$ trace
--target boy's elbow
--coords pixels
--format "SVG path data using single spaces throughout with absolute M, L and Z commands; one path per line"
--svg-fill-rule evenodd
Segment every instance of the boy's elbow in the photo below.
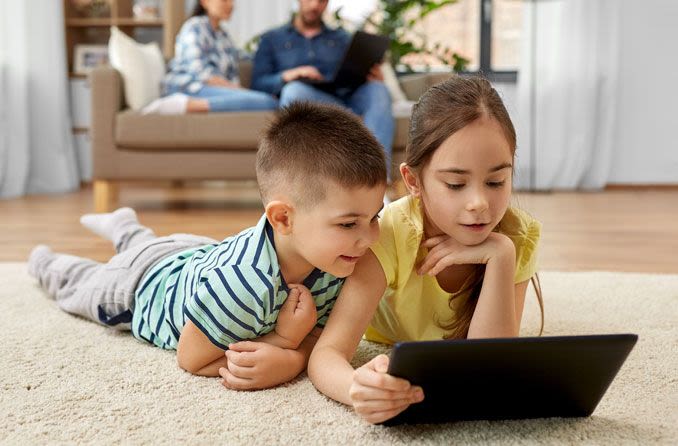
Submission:
M 202 367 L 194 361 L 191 361 L 191 358 L 184 354 L 183 354 L 183 349 L 179 348 L 177 351 L 177 363 L 180 368 L 187 372 L 195 375 Z

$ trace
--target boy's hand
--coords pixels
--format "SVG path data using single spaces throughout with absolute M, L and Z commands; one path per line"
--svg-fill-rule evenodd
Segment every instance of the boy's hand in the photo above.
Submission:
M 302 285 L 296 284 L 290 284 L 290 292 L 286 300 L 280 310 L 275 327 L 276 334 L 290 342 L 297 347 L 302 341 L 311 331 L 317 322 L 317 313 L 314 301 L 309 290 Z
M 466 264 L 487 264 L 494 259 L 502 259 L 515 262 L 515 247 L 510 238 L 503 234 L 491 232 L 485 241 L 477 245 L 469 246 L 463 245 L 451 237 L 446 235 L 437 236 L 425 240 L 422 244 L 430 250 L 418 270 L 419 275 L 425 274 L 436 275 L 451 265 Z
M 389 360 L 388 356 L 381 354 L 354 371 L 349 393 L 354 410 L 365 420 L 374 424 L 379 423 L 394 417 L 406 409 L 413 403 L 421 402 L 424 398 L 423 391 L 420 386 L 413 386 L 406 380 L 387 374 Z
M 252 390 L 268 388 L 291 380 L 304 370 L 305 363 L 303 355 L 294 350 L 283 349 L 267 343 L 251 341 L 244 341 L 232 344 L 225 353 L 227 358 L 227 368 L 223 367 L 219 369 L 219 373 L 223 379 L 222 384 L 227 388 L 237 390 Z

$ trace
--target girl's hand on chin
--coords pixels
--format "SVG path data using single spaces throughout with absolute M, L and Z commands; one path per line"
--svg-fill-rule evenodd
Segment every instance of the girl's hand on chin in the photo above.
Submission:
M 463 264 L 489 264 L 493 259 L 504 258 L 515 262 L 515 246 L 508 236 L 495 232 L 491 232 L 487 239 L 478 245 L 470 246 L 463 245 L 447 235 L 436 236 L 426 240 L 421 244 L 429 249 L 428 254 L 417 271 L 420 275 L 427 274 L 435 276 L 449 266 Z
M 422 401 L 424 397 L 421 387 L 412 385 L 406 380 L 387 374 L 389 360 L 388 356 L 381 354 L 354 371 L 349 393 L 354 410 L 366 421 L 374 424 L 382 422 L 394 417 L 407 408 L 410 404 Z

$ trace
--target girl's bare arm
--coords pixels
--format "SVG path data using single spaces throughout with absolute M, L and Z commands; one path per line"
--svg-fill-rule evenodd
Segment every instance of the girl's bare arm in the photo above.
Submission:
M 521 320 L 517 317 L 518 307 L 522 316 L 522 302 L 524 301 L 525 289 L 522 290 L 522 296 L 517 299 L 517 289 L 520 285 L 514 285 L 515 269 L 515 247 L 508 237 L 498 238 L 497 246 L 492 256 L 487 263 L 482 287 L 475 311 L 469 327 L 468 338 L 509 337 L 513 337 L 518 335 Z
M 334 307 L 324 330 L 311 354 L 308 367 L 308 374 L 315 387 L 329 397 L 353 407 L 359 415 L 369 422 L 377 423 L 393 417 L 413 403 L 422 399 L 421 389 L 413 386 L 407 381 L 387 374 L 388 358 L 381 354 L 355 371 L 350 363 L 359 342 L 376 309 L 378 303 L 386 288 L 386 281 L 383 270 L 371 250 L 358 263 L 353 273 L 347 280 Z
M 345 404 L 352 404 L 349 392 L 354 370 L 349 362 L 352 358 L 364 332 L 376 309 L 378 303 L 386 287 L 386 280 L 382 268 L 372 252 L 368 251 L 358 263 L 353 273 L 347 279 L 333 308 L 327 323 L 310 357 L 308 368 L 309 377 L 318 390 L 330 397 Z

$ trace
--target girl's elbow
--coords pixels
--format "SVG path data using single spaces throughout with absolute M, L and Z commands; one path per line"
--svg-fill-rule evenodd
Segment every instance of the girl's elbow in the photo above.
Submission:
M 318 351 L 317 345 L 312 351 L 309 357 L 307 365 L 307 374 L 309 378 L 314 385 L 317 383 L 317 378 L 320 374 L 318 369 L 320 364 L 322 364 L 322 353 Z

